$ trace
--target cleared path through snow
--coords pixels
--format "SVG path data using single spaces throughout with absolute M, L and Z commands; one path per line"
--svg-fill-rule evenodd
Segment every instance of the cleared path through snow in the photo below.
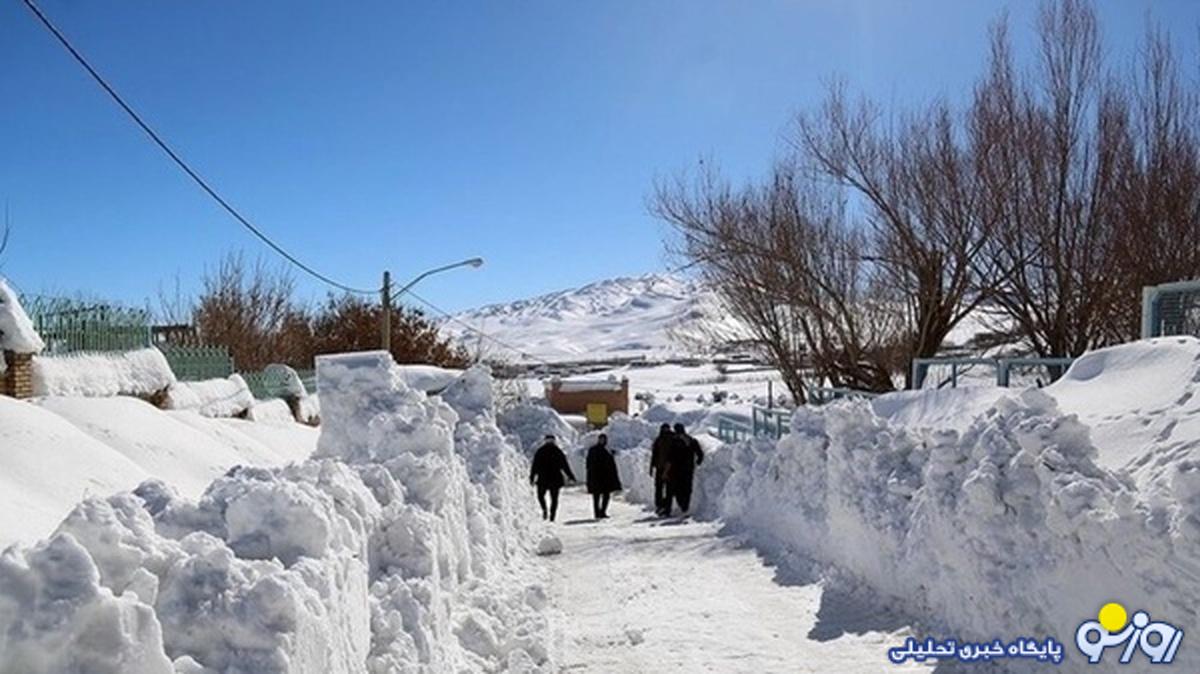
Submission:
M 551 529 L 563 542 L 563 554 L 545 559 L 552 572 L 551 594 L 558 612 L 556 659 L 563 672 L 709 671 L 714 672 L 872 672 L 927 671 L 918 666 L 896 667 L 887 661 L 886 649 L 902 643 L 907 632 L 873 630 L 871 608 L 826 594 L 820 583 L 788 584 L 778 580 L 774 569 L 767 567 L 753 550 L 740 546 L 734 538 L 717 534 L 719 524 L 653 517 L 649 511 L 618 499 L 611 503 L 608 520 L 592 521 L 590 497 L 580 489 L 564 490 L 557 523 Z

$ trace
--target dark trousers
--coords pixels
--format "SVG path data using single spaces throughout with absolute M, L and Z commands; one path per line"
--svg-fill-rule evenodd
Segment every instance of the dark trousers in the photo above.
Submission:
M 670 495 L 678 504 L 683 513 L 687 513 L 690 507 L 692 488 L 691 484 L 678 484 L 671 486 L 669 491 Z M 668 499 L 667 511 L 669 512 L 671 506 Z
M 552 487 L 547 487 L 539 485 L 537 489 L 537 497 L 542 510 L 543 519 L 555 520 L 558 504 L 559 494 L 561 487 L 556 486 Z M 546 496 L 549 491 L 550 499 L 549 510 L 547 507 Z
M 656 475 L 654 480 L 655 494 L 654 498 L 655 502 L 656 512 L 669 511 L 671 498 L 667 481 Z
M 610 499 L 610 494 L 606 492 L 602 493 L 593 493 L 592 495 L 594 515 L 596 519 L 599 519 L 607 516 L 607 509 Z

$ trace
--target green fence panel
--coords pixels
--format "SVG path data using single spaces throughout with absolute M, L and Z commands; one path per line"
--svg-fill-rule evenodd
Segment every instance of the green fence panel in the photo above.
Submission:
M 55 355 L 83 352 L 125 351 L 149 347 L 151 343 L 150 318 L 148 311 L 113 304 L 47 296 L 29 295 L 21 297 L 22 304 L 38 332 L 46 343 L 45 353 Z
M 197 381 L 218 378 L 225 378 L 234 373 L 234 362 L 227 349 L 221 346 L 159 346 L 176 377 L 183 381 Z

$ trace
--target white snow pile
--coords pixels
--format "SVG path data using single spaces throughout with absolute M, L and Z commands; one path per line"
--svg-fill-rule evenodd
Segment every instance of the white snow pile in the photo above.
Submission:
M 287 397 L 301 398 L 307 395 L 307 390 L 297 371 L 288 365 L 277 363 L 273 363 L 266 366 L 263 371 L 264 377 L 269 381 L 279 382 L 281 389 L 280 393 Z
M 353 672 L 551 670 L 541 570 L 532 563 L 534 547 L 523 486 L 525 463 L 495 425 L 482 392 L 492 384 L 486 370 L 469 370 L 460 382 L 459 409 L 406 387 L 385 353 L 323 357 L 317 362 L 326 417 L 316 459 L 282 468 L 236 468 L 214 481 L 197 501 L 182 497 L 160 480 L 148 480 L 132 491 L 81 502 L 50 538 L 31 547 L 10 546 L 0 557 L 0 672 L 189 673 Z
M 166 389 L 176 383 L 176 378 L 162 352 L 155 348 L 146 348 L 127 352 L 87 353 L 52 356 L 36 356 L 33 361 L 33 374 L 35 394 L 41 396 L 107 397 L 121 395 L 139 396 L 152 394 Z
M 546 534 L 539 540 L 536 551 L 539 556 L 547 556 L 561 554 L 563 547 L 560 539 L 552 534 Z
M 405 364 L 397 366 L 400 378 L 412 389 L 428 393 L 436 393 L 440 392 L 461 375 L 463 370 L 444 368 L 431 365 Z
M 235 373 L 227 378 L 198 381 L 176 381 L 168 391 L 168 408 L 191 410 L 207 417 L 234 417 L 244 415 L 255 403 L 253 396 L 241 375 Z
M 253 421 L 280 424 L 295 423 L 295 418 L 287 402 L 282 399 L 270 399 L 255 402 L 249 409 L 247 417 Z
M 300 421 L 306 424 L 315 425 L 319 424 L 321 410 L 319 397 L 316 393 L 304 396 L 300 400 Z
M 46 345 L 36 331 L 32 322 L 21 305 L 17 296 L 11 289 L 3 278 L 0 278 L 0 351 L 13 351 L 19 353 L 40 353 Z
M 1193 394 L 1200 383 L 1200 341 L 1188 339 L 1144 342 L 1108 349 L 1081 357 L 1061 384 L 1046 390 L 1005 390 L 979 414 L 980 397 L 968 391 L 942 400 L 973 419 L 944 424 L 953 415 L 929 405 L 925 422 L 912 408 L 926 403 L 909 393 L 901 404 L 886 406 L 855 400 L 795 412 L 790 433 L 776 443 L 760 440 L 728 446 L 710 454 L 697 474 L 696 505 L 703 515 L 722 518 L 763 550 L 799 553 L 857 579 L 927 619 L 932 633 L 942 631 L 964 638 L 989 640 L 1001 635 L 1050 635 L 1070 644 L 1077 626 L 1110 600 L 1178 625 L 1191 619 L 1200 600 L 1200 430 L 1193 420 L 1200 407 Z M 1132 426 L 1154 414 L 1158 432 L 1118 438 L 1107 425 Z M 1175 662 L 1190 671 L 1200 667 L 1200 650 L 1181 649 Z M 1064 411 L 1102 402 L 1088 423 Z M 1106 439 L 1099 448 L 1092 435 Z M 887 408 L 896 418 L 880 415 Z
M 564 447 L 573 444 L 578 436 L 578 432 L 558 412 L 547 406 L 524 401 L 498 414 L 497 422 L 502 431 L 514 438 L 515 443 L 527 453 L 531 455 L 542 442 L 546 435 L 554 435 Z

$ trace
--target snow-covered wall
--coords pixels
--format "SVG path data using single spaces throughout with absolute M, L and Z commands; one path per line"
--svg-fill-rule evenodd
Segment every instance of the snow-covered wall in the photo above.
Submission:
M 154 347 L 125 352 L 72 354 L 55 356 L 36 356 L 33 361 L 34 390 L 37 396 L 59 396 L 104 397 L 123 395 L 139 396 L 152 394 L 166 389 L 177 381 L 163 353 Z
M 241 415 L 254 406 L 255 401 L 248 386 L 241 375 L 235 373 L 227 378 L 198 381 L 178 381 L 171 385 L 168 391 L 167 405 L 171 409 L 193 410 L 205 417 L 232 417 Z
M 446 402 L 407 388 L 388 357 L 321 357 L 318 367 L 325 419 L 316 459 L 282 468 L 235 468 L 211 484 L 198 501 L 181 497 L 161 480 L 144 481 L 135 491 L 84 500 L 49 539 L 31 547 L 12 546 L 0 556 L 0 672 L 44 673 L 297 672 L 336 674 L 353 672 L 552 671 L 541 568 L 533 564 L 525 462 L 496 426 L 490 406 L 490 377 L 484 369 L 465 372 Z

